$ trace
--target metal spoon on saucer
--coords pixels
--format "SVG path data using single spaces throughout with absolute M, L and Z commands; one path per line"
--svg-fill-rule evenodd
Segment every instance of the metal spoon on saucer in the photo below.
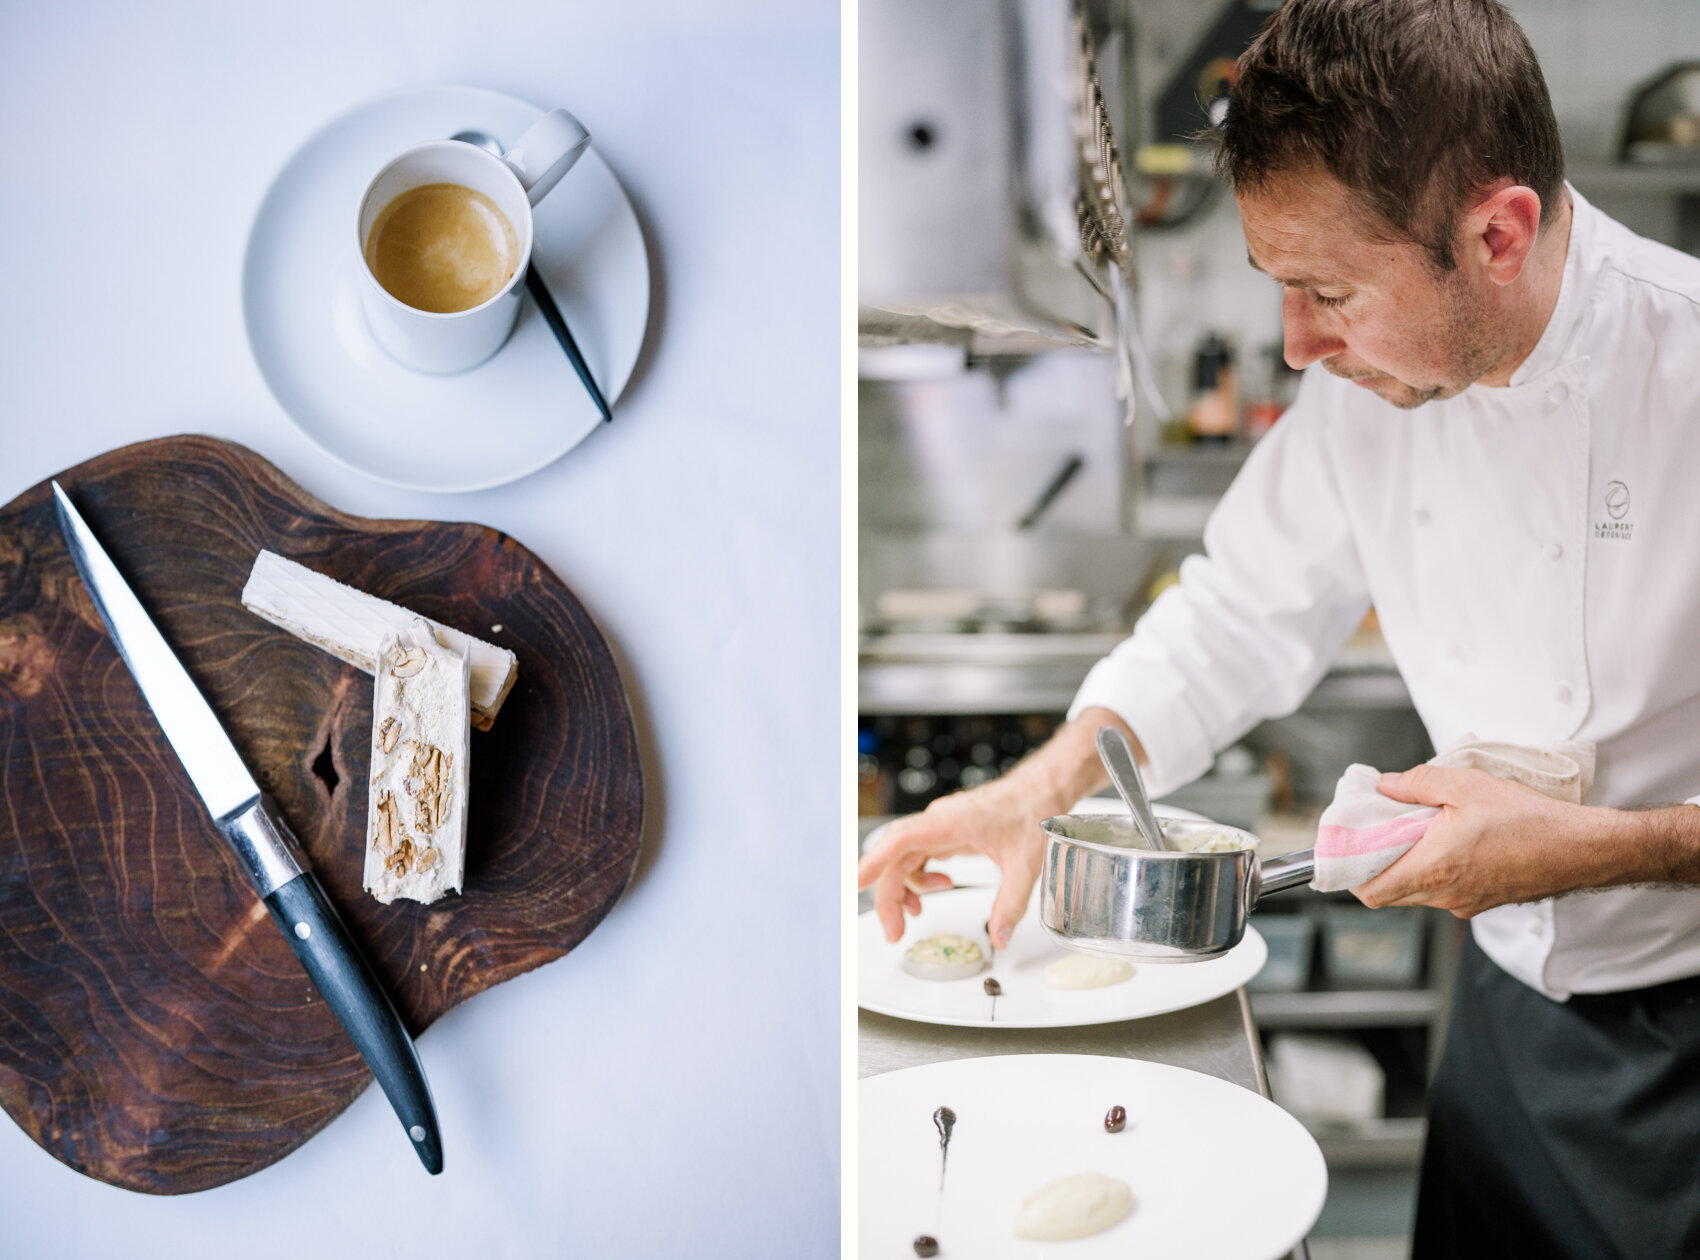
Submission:
M 595 404 L 604 421 L 611 421 L 611 410 L 595 381 L 565 321 L 536 268 L 528 264 L 525 283 L 545 320 Z M 503 146 L 492 135 L 476 130 L 465 130 L 454 134 L 451 139 L 480 147 L 500 158 L 504 152 Z
M 1098 729 L 1095 740 L 1101 758 L 1117 791 L 1128 806 L 1136 826 L 1144 838 L 1148 848 L 1155 851 L 1165 851 L 1171 848 L 1151 807 L 1131 746 L 1123 733 L 1113 725 Z

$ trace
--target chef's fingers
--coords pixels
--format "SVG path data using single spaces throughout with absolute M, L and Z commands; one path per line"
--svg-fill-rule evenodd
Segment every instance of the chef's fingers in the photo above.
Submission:
M 1367 906 L 1375 909 L 1405 907 L 1430 907 L 1446 910 L 1461 921 L 1473 918 L 1478 911 L 1474 909 L 1454 907 L 1443 903 L 1443 899 L 1433 890 L 1421 886 L 1404 888 L 1370 889 L 1367 883 L 1351 890 Z
M 1377 875 L 1350 890 L 1366 907 L 1377 908 L 1393 906 L 1428 904 L 1427 898 L 1431 895 L 1425 878 L 1431 867 L 1418 851 L 1421 840 Z
M 913 889 L 905 889 L 903 896 L 903 907 L 908 915 L 919 915 L 921 908 L 921 902 L 918 894 Z
M 876 846 L 867 850 L 858 863 L 858 890 L 865 889 L 884 876 L 889 869 L 907 855 L 906 848 L 902 842 L 903 832 L 892 824 L 884 828 L 885 834 Z
M 1024 915 L 1039 873 L 1038 846 L 1026 846 L 1019 850 L 1007 854 L 1002 864 L 1002 877 L 989 919 L 990 939 L 995 949 L 1007 948 L 1013 929 Z
M 1364 906 L 1371 908 L 1379 908 L 1397 903 L 1392 898 L 1401 894 L 1396 891 L 1397 886 L 1386 879 L 1387 871 L 1349 890 Z
M 906 881 L 906 885 L 912 892 L 921 893 L 946 890 L 954 886 L 952 878 L 944 872 L 922 869 L 909 876 Z
M 878 876 L 875 894 L 875 911 L 881 922 L 885 938 L 889 942 L 895 943 L 903 935 L 905 918 L 904 913 L 906 897 L 913 895 L 906 886 L 906 879 L 914 868 L 906 870 L 894 867 L 889 867 Z
M 968 851 L 968 846 L 956 835 L 956 826 L 939 816 L 922 813 L 901 818 L 887 825 L 880 841 L 862 857 L 858 865 L 858 889 L 866 889 L 895 865 L 902 865 L 907 873 L 919 867 L 929 858 L 948 856 Z
M 1451 769 L 1424 764 L 1401 773 L 1384 773 L 1378 778 L 1377 789 L 1382 795 L 1401 802 L 1439 807 L 1457 804 L 1461 787 L 1460 777 L 1482 772 Z

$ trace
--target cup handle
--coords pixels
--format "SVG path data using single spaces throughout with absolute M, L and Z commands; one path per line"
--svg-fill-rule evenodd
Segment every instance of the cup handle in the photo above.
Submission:
M 516 174 L 527 193 L 530 204 L 535 205 L 547 194 L 580 157 L 591 140 L 588 132 L 566 109 L 554 109 L 545 114 L 519 137 L 501 159 Z

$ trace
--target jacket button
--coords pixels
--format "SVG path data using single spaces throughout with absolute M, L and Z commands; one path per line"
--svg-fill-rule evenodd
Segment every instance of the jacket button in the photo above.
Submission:
M 1569 390 L 1564 385 L 1556 385 L 1547 392 L 1547 398 L 1550 404 L 1554 406 L 1562 405 L 1569 398 Z
M 1550 541 L 1545 544 L 1543 549 L 1546 556 L 1549 560 L 1556 561 L 1562 557 L 1563 553 L 1563 547 L 1558 541 Z
M 1568 704 L 1572 698 L 1572 690 L 1567 684 L 1559 684 L 1554 691 L 1555 699 L 1561 704 Z
M 1431 519 L 1429 510 L 1424 507 L 1419 507 L 1413 511 L 1413 520 L 1418 525 L 1428 525 Z

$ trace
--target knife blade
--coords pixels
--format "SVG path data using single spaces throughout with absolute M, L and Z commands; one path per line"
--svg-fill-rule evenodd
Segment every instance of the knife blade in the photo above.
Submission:
M 211 816 L 312 981 L 347 1032 L 389 1100 L 428 1173 L 441 1173 L 444 1159 L 434 1105 L 417 1051 L 393 1004 L 346 929 L 275 803 L 259 788 L 205 698 L 62 487 L 51 482 L 61 529 L 75 566 L 116 647 Z

